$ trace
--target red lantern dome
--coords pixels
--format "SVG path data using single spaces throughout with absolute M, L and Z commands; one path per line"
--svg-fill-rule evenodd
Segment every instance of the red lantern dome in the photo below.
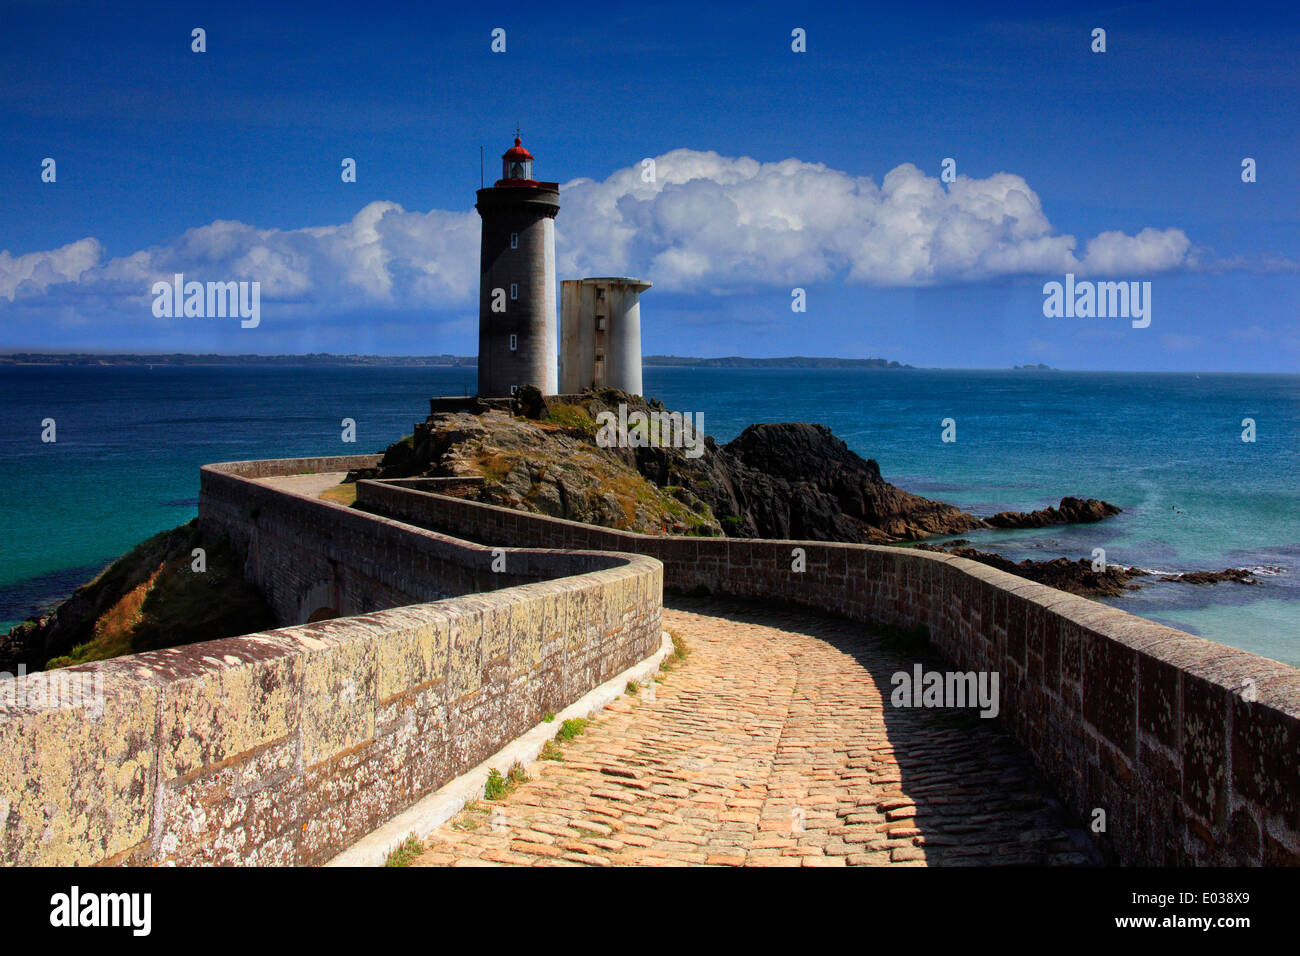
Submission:
M 532 172 L 532 163 L 534 158 L 531 153 L 522 146 L 521 138 L 516 136 L 513 146 L 502 155 L 502 182 L 497 184 L 516 184 L 533 183 Z

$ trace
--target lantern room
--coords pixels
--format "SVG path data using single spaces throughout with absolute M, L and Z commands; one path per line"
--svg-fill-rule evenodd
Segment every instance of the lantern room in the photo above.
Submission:
M 513 146 L 502 155 L 502 181 L 497 184 L 532 182 L 532 165 L 534 157 L 522 145 L 520 136 L 516 136 Z

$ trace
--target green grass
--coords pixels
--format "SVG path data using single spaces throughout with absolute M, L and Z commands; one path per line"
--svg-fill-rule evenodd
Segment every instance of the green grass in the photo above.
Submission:
M 689 535 L 713 537 L 719 536 L 719 531 L 708 522 L 708 518 L 712 516 L 711 508 L 706 502 L 695 500 L 703 512 L 695 510 L 691 506 L 669 493 L 667 488 L 661 490 L 659 504 L 668 515 L 687 526 L 685 533 Z
M 564 721 L 556 736 L 556 738 L 565 742 L 569 742 L 575 739 L 583 733 L 588 725 L 588 721 L 583 718 L 574 718 Z
M 490 768 L 488 777 L 484 789 L 485 799 L 494 801 L 502 799 L 515 790 L 520 784 L 525 783 L 530 779 L 524 767 L 519 761 L 515 761 L 504 776 L 495 768 Z
M 505 454 L 493 452 L 480 448 L 475 457 L 475 461 L 486 483 L 493 484 L 500 484 L 515 465 L 518 459 Z
M 660 665 L 660 671 L 669 671 L 684 661 L 690 655 L 690 649 L 682 638 L 676 632 L 668 631 L 674 650 L 664 658 Z
M 408 867 L 424 850 L 424 845 L 413 833 L 400 845 L 389 853 L 384 863 L 384 867 Z
M 276 626 L 274 615 L 258 590 L 242 578 L 243 557 L 225 537 L 212 537 L 201 533 L 195 520 L 186 525 L 153 536 L 116 561 L 74 595 L 75 613 L 81 616 L 61 636 L 67 651 L 45 662 L 46 669 L 104 660 L 122 655 L 245 634 Z M 194 548 L 204 548 L 207 570 L 198 573 L 192 569 Z
M 322 499 L 342 504 L 350 507 L 356 504 L 357 488 L 356 483 L 344 484 L 340 484 L 326 489 L 318 496 Z
M 547 711 L 543 718 L 543 722 L 550 723 L 554 722 L 555 718 L 555 713 Z
M 640 689 L 639 685 L 634 681 L 629 681 L 626 686 L 626 693 L 630 695 L 636 695 Z
M 555 761 L 563 761 L 563 752 L 556 744 L 553 740 L 548 740 L 544 743 L 539 755 L 539 759 Z
M 488 812 L 478 801 L 469 801 L 451 825 L 455 829 L 466 831 L 476 831 L 482 823 Z
M 567 404 L 556 404 L 550 406 L 546 421 L 561 428 L 580 432 L 585 435 L 592 436 L 596 435 L 598 427 L 595 421 L 585 409 L 579 406 Z

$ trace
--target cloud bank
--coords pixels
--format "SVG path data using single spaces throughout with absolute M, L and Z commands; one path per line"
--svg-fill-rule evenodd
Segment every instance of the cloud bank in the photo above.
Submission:
M 609 273 L 649 277 L 660 291 L 722 294 L 836 281 L 882 287 L 958 284 L 1019 275 L 1111 275 L 1132 277 L 1197 267 L 1193 247 L 1182 229 L 1144 228 L 1134 236 L 1108 230 L 1083 242 L 1053 229 L 1038 197 L 1021 176 L 1008 173 L 944 184 L 910 164 L 899 165 L 877 182 L 796 158 L 772 163 L 679 148 L 654 159 L 654 180 L 646 182 L 641 164 L 618 171 L 603 181 L 579 179 L 563 184 L 557 230 L 557 265 L 560 278 Z M 193 280 L 260 280 L 263 303 L 276 302 L 288 310 L 323 314 L 358 309 L 447 309 L 471 306 L 477 294 L 479 219 L 475 211 L 407 211 L 394 202 L 373 202 L 340 226 L 280 230 L 221 220 L 196 228 L 170 241 L 120 257 L 107 258 L 101 242 L 89 237 L 52 250 L 16 256 L 0 251 L 0 310 L 6 301 L 84 320 L 100 310 L 132 308 L 148 314 L 151 284 L 181 271 Z

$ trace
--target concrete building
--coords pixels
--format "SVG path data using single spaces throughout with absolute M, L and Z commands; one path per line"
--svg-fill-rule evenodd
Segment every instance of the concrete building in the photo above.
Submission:
M 562 317 L 561 382 L 563 392 L 569 395 L 590 387 L 616 387 L 633 394 L 642 394 L 642 362 L 639 300 L 640 294 L 652 284 L 646 280 L 623 277 L 598 277 L 563 281 L 561 292 Z
M 502 178 L 491 187 L 478 190 L 476 207 L 482 219 L 478 391 L 480 398 L 510 397 L 520 385 L 534 384 L 547 395 L 558 391 L 555 279 L 554 220 L 559 210 L 559 183 L 533 180 L 532 157 L 516 136 L 514 146 L 502 155 Z

